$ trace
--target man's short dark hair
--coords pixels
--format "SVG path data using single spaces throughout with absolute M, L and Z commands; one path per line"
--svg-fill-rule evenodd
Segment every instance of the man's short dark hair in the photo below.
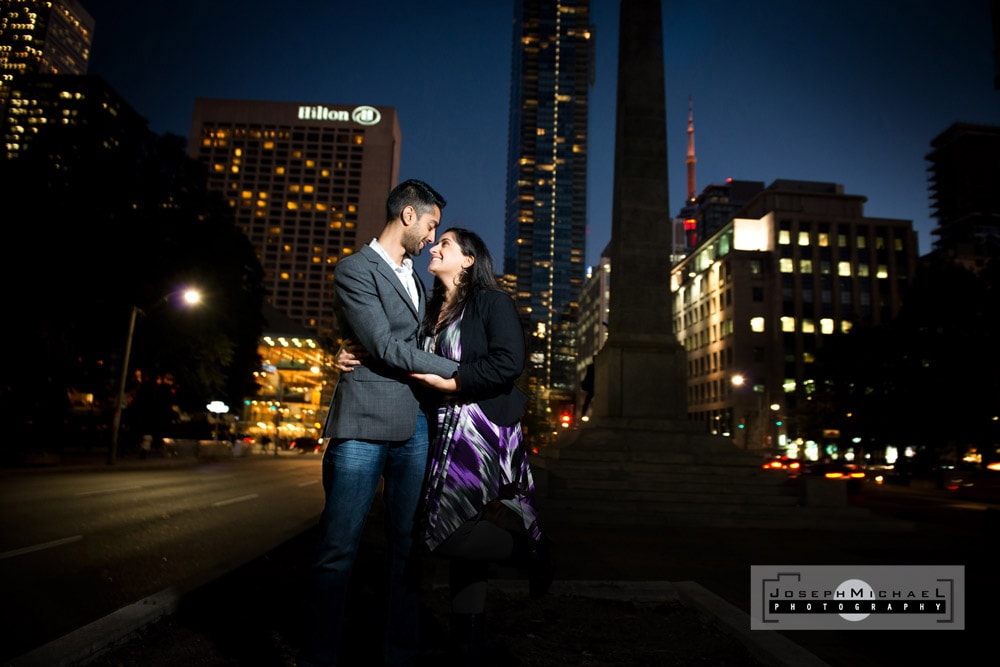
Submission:
M 420 180 L 410 179 L 399 184 L 391 191 L 387 198 L 386 205 L 387 221 L 391 221 L 401 216 L 403 209 L 408 206 L 413 206 L 419 215 L 430 212 L 435 204 L 440 210 L 445 207 L 446 201 L 439 193 L 426 183 Z

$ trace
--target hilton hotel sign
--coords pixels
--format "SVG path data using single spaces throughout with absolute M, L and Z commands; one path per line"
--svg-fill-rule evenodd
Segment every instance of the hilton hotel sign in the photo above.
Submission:
M 298 106 L 298 120 L 314 120 L 336 122 L 346 122 L 351 121 L 364 126 L 375 126 L 381 121 L 381 114 L 378 109 L 371 106 L 359 106 L 350 111 L 333 109 L 320 105 Z

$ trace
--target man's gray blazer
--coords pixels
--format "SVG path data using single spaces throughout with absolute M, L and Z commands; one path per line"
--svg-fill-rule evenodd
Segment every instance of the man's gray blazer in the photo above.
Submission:
M 409 373 L 431 373 L 450 378 L 458 368 L 457 362 L 422 350 L 420 329 L 425 310 L 426 301 L 422 282 L 414 276 L 419 295 L 419 307 L 414 307 L 410 296 L 395 273 L 381 256 L 367 244 L 360 251 L 342 259 L 336 267 L 334 278 L 334 306 L 341 338 L 360 343 L 370 355 L 351 372 L 340 374 L 324 429 L 324 438 L 355 439 L 369 441 L 405 441 L 415 433 L 419 394 L 425 390 L 409 377 Z

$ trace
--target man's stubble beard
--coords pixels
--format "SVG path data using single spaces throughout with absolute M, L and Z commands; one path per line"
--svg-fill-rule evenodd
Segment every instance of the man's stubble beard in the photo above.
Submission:
M 421 244 L 425 238 L 424 235 L 411 234 L 409 229 L 404 237 L 404 250 L 412 257 L 418 256 L 422 250 Z

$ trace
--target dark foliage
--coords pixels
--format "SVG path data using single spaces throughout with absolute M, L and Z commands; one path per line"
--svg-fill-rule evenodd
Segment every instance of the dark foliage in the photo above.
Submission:
M 977 274 L 945 260 L 925 262 L 907 295 L 897 319 L 884 327 L 855 327 L 849 334 L 832 339 L 819 354 L 817 366 L 817 391 L 810 403 L 811 424 L 841 429 L 841 439 L 911 447 L 935 458 L 955 459 L 971 448 L 990 456 L 1000 443 L 997 407 L 1000 403 L 1000 362 L 993 352 L 1000 308 L 996 263 Z
M 251 244 L 234 225 L 232 215 L 222 197 L 206 190 L 203 166 L 186 156 L 183 138 L 146 132 L 129 134 L 113 145 L 90 138 L 83 129 L 51 134 L 51 145 L 37 145 L 25 158 L 0 162 L 0 192 L 10 257 L 3 267 L 10 325 L 5 333 L 12 359 L 0 384 L 0 414 L 9 428 L 28 439 L 52 441 L 77 421 L 102 422 L 114 405 L 132 306 L 142 309 L 135 328 L 127 389 L 130 401 L 122 427 L 126 433 L 158 428 L 172 416 L 171 405 L 200 411 L 208 401 L 218 399 L 234 405 L 253 392 L 258 340 L 261 332 L 262 271 Z M 72 391 L 94 394 L 94 407 L 84 421 L 74 415 L 67 395 Z M 203 294 L 203 304 L 190 310 L 177 307 L 179 291 L 186 286 L 196 287 Z

